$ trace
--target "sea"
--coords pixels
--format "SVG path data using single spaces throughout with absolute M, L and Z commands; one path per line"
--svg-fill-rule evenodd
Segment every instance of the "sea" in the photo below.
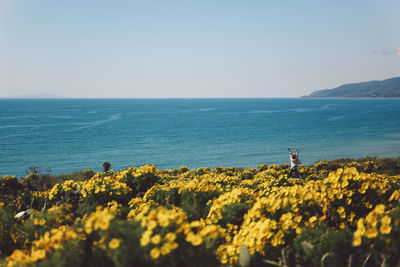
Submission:
M 24 176 L 31 166 L 36 166 L 47 172 L 58 174 L 87 169 L 102 171 L 102 162 L 109 161 L 113 170 L 120 170 L 132 166 L 139 166 L 152 163 L 161 169 L 170 169 L 185 166 L 191 168 L 224 166 L 247 167 L 256 167 L 260 164 L 276 164 L 289 163 L 288 148 L 299 149 L 299 159 L 306 165 L 320 161 L 341 158 L 358 158 L 367 156 L 386 157 L 400 157 L 400 99 L 349 99 L 267 98 L 249 99 L 0 99 L 0 176 L 9 175 Z

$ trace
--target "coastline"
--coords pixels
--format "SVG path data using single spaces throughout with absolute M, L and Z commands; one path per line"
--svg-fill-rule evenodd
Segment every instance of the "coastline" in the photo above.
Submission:
M 348 164 L 354 164 L 356 163 L 361 165 L 374 163 L 377 166 L 372 170 L 377 173 L 386 173 L 392 175 L 400 175 L 400 157 L 384 157 L 380 158 L 376 157 L 367 157 L 355 159 L 353 158 L 342 158 L 324 161 L 317 161 L 311 164 L 300 164 L 301 168 L 315 168 L 317 165 L 320 170 L 324 169 L 328 171 L 334 170 Z M 55 180 L 51 182 L 54 186 L 54 183 L 66 180 L 82 181 L 92 177 L 97 171 L 92 169 L 76 170 L 65 173 L 55 173 L 49 172 L 39 166 L 32 166 L 25 176 L 19 176 L 18 178 L 23 179 L 33 173 L 39 177 L 43 177 L 47 180 Z M 244 170 L 259 170 L 264 168 L 268 168 L 268 166 L 277 166 L 288 171 L 290 166 L 289 161 L 279 164 L 267 164 L 263 163 L 253 167 L 239 166 L 224 166 L 208 167 L 190 168 L 187 166 L 182 166 L 171 169 L 159 169 L 156 165 L 150 164 L 145 164 L 141 166 L 131 166 L 124 168 L 115 170 L 111 168 L 112 171 L 119 172 L 133 167 L 135 168 L 139 168 L 143 166 L 153 166 L 161 171 L 172 172 L 180 170 L 183 168 L 189 170 L 187 171 L 207 170 L 211 171 L 221 169 Z M 14 175 L 10 174 L 5 176 L 16 176 Z

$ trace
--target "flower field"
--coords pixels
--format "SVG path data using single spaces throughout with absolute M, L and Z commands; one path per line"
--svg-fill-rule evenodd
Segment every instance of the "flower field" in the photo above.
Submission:
M 160 170 L 151 165 L 98 173 L 83 181 L 69 180 L 56 184 L 47 190 L 40 190 L 32 184 L 35 174 L 31 174 L 22 179 L 11 176 L 0 177 L 0 265 L 11 266 L 356 266 L 397 266 L 400 262 L 400 177 L 376 172 L 377 165 L 372 160 L 361 163 L 353 162 L 330 168 L 326 162 L 297 168 L 302 178 L 287 178 L 288 165 L 261 165 L 255 169 L 235 168 L 202 168 L 190 170 L 186 167 L 170 170 Z

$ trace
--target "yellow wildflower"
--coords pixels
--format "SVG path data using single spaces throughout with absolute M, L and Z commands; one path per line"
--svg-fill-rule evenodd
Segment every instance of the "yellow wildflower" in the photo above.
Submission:
M 153 220 L 151 221 L 147 224 L 147 228 L 150 230 L 152 230 L 157 227 L 157 222 Z
M 168 241 L 173 242 L 176 238 L 176 234 L 174 233 L 167 233 L 165 237 Z
M 201 244 L 203 241 L 202 237 L 199 235 L 192 233 L 194 232 L 189 232 L 187 236 L 186 237 L 186 241 L 191 243 L 193 246 L 197 246 Z
M 392 227 L 390 225 L 386 225 L 382 224 L 380 228 L 380 232 L 383 234 L 390 234 Z
M 378 233 L 378 232 L 376 228 L 371 228 L 367 230 L 365 234 L 366 237 L 371 239 L 372 238 L 373 238 L 377 237 Z
M 353 246 L 359 246 L 362 242 L 362 237 L 359 235 L 354 235 L 353 238 L 353 243 L 352 241 Z
M 316 216 L 312 216 L 309 220 L 309 221 L 312 225 L 316 220 L 317 222 L 317 217 Z
M 157 235 L 154 235 L 151 239 L 151 243 L 156 244 L 154 245 L 158 245 L 161 241 L 161 237 L 158 233 Z
M 156 259 L 159 258 L 160 254 L 160 250 L 157 248 L 153 248 L 150 252 L 150 256 L 152 259 Z
M 148 230 L 143 233 L 141 238 L 140 241 L 141 246 L 145 246 L 149 244 L 150 242 L 150 238 L 152 234 L 152 231 Z
M 109 248 L 111 249 L 115 249 L 119 247 L 120 245 L 120 240 L 116 238 L 113 238 L 108 244 Z
M 389 225 L 391 222 L 391 217 L 390 217 L 386 215 L 381 219 L 381 223 L 384 225 Z
M 46 255 L 46 251 L 42 249 L 38 249 L 40 250 L 35 250 L 32 254 L 31 256 L 32 260 L 36 261 L 40 260 L 45 259 Z
M 380 204 L 375 207 L 375 211 L 378 215 L 382 215 L 384 213 L 385 209 L 385 205 L 381 204 Z
M 170 253 L 171 249 L 171 248 L 169 244 L 170 243 L 166 243 L 161 247 L 160 251 L 162 255 L 166 255 Z

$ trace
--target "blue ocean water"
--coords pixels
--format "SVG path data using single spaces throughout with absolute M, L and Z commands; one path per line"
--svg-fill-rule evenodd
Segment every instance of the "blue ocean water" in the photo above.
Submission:
M 255 167 L 259 164 L 288 163 L 287 147 L 300 148 L 300 158 L 304 164 L 311 164 L 317 161 L 346 157 L 380 156 L 400 156 L 400 99 L 294 99 L 0 99 L 0 175 L 23 175 L 30 166 L 40 166 L 45 170 L 50 167 L 53 173 L 62 173 L 85 169 L 101 170 L 103 161 L 109 161 L 116 170 L 131 166 L 154 164 L 159 168 L 173 168 L 186 165 L 191 168 L 225 166 Z

